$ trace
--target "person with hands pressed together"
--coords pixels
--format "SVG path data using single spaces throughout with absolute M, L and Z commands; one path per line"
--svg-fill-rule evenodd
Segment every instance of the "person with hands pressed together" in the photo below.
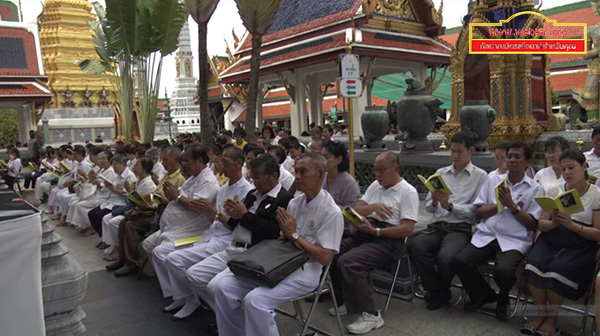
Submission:
M 214 297 L 215 310 L 219 335 L 224 336 L 246 335 L 251 336 L 272 336 L 279 335 L 274 312 L 277 307 L 287 301 L 314 290 L 318 284 L 323 267 L 329 264 L 338 250 L 343 231 L 343 220 L 341 211 L 331 196 L 321 188 L 326 170 L 326 161 L 321 155 L 310 153 L 302 156 L 295 165 L 297 190 L 304 192 L 300 196 L 291 200 L 285 210 L 283 206 L 278 206 L 275 212 L 274 206 L 269 206 L 268 210 L 274 212 L 279 228 L 285 238 L 291 240 L 298 248 L 307 252 L 310 258 L 306 263 L 288 276 L 273 288 L 262 286 L 251 280 L 234 275 L 230 270 L 226 269 L 214 277 L 208 285 L 208 290 Z M 251 235 L 253 242 L 257 235 L 253 231 Z M 268 176 L 262 176 L 266 179 L 273 179 Z M 250 222 L 242 225 L 251 226 Z M 244 223 L 243 217 L 240 223 Z
M 367 276 L 368 272 L 398 260 L 406 246 L 403 238 L 411 236 L 418 217 L 419 199 L 416 189 L 399 175 L 400 166 L 398 158 L 393 152 L 389 151 L 378 155 L 375 160 L 374 169 L 376 180 L 369 187 L 355 208 L 358 213 L 368 219 L 356 227 L 358 232 L 342 241 L 339 254 L 335 257 L 331 269 L 331 277 L 341 314 L 348 314 L 361 313 L 356 321 L 346 327 L 349 332 L 355 334 L 364 334 L 383 326 L 384 322 L 380 312 L 376 310 Z M 334 316 L 335 312 L 332 307 L 328 312 Z
M 179 188 L 168 182 L 164 183 L 164 194 L 168 203 L 160 218 L 159 225 L 160 229 L 145 239 L 143 243 L 143 247 L 147 253 L 152 254 L 152 261 L 157 275 L 165 279 L 168 275 L 166 260 L 167 256 L 175 250 L 174 241 L 180 239 L 197 236 L 205 236 L 215 217 L 210 217 L 199 207 L 194 202 L 201 199 L 206 199 L 211 205 L 215 203 L 220 186 L 213 172 L 208 168 L 209 156 L 206 148 L 198 144 L 190 144 L 183 154 L 181 165 L 184 173 L 188 178 L 183 185 Z M 171 296 L 171 289 L 164 280 L 161 284 L 161 288 L 165 297 Z
M 475 214 L 480 221 L 470 243 L 460 252 L 455 256 L 453 264 L 460 279 L 470 299 L 465 305 L 465 311 L 472 311 L 488 303 L 497 302 L 496 311 L 496 317 L 502 320 L 507 319 L 507 311 L 509 303 L 509 293 L 516 281 L 516 271 L 533 242 L 533 234 L 537 227 L 538 219 L 541 214 L 541 209 L 534 198 L 544 194 L 542 186 L 527 175 L 526 171 L 530 164 L 532 153 L 531 146 L 517 141 L 510 144 L 507 154 L 508 160 L 508 174 L 506 178 L 506 187 L 504 183 L 499 189 L 499 200 L 495 195 L 495 186 L 505 179 L 502 175 L 489 178 L 487 183 L 483 186 L 474 203 L 477 208 Z M 498 295 L 487 283 L 480 272 L 478 266 L 487 262 L 491 258 L 495 258 L 494 279 L 500 290 Z M 497 201 L 505 206 L 499 214 Z
M 200 306 L 200 302 L 193 288 L 189 286 L 186 274 L 187 269 L 208 257 L 225 249 L 232 241 L 231 230 L 227 225 L 229 218 L 225 212 L 224 204 L 231 200 L 243 200 L 247 193 L 253 187 L 242 177 L 241 168 L 244 162 L 244 153 L 238 148 L 232 145 L 226 145 L 220 158 L 224 176 L 229 181 L 219 189 L 216 198 L 216 205 L 203 198 L 191 200 L 192 207 L 196 208 L 208 218 L 213 219 L 212 225 L 205 233 L 201 241 L 192 245 L 173 251 L 167 255 L 165 263 L 167 272 L 157 272 L 158 277 L 165 296 L 172 296 L 174 302 L 164 309 L 168 312 L 178 310 L 173 316 L 173 320 L 180 320 L 189 317 Z
M 236 199 L 232 197 L 227 198 L 223 205 L 224 212 L 219 213 L 219 226 L 229 232 L 229 245 L 222 250 L 188 268 L 186 273 L 189 286 L 214 311 L 214 298 L 207 288 L 209 282 L 219 273 L 227 268 L 227 262 L 237 254 L 244 252 L 249 247 L 266 239 L 277 239 L 280 230 L 275 217 L 275 212 L 278 206 L 287 206 L 292 196 L 278 183 L 279 173 L 277 161 L 269 155 L 261 154 L 249 164 L 250 175 L 255 182 L 256 189 L 251 190 L 242 198 Z M 216 326 L 209 326 L 213 331 Z
M 471 236 L 471 228 L 476 222 L 474 201 L 483 185 L 488 179 L 487 172 L 471 164 L 471 157 L 474 150 L 473 141 L 463 133 L 456 133 L 451 140 L 451 156 L 453 160 L 452 165 L 438 169 L 435 173 L 442 176 L 452 193 L 451 195 L 438 190 L 428 193 L 425 203 L 427 212 L 433 214 L 432 223 L 427 228 L 408 240 L 408 250 L 415 266 L 421 278 L 423 287 L 426 291 L 425 299 L 427 303 L 427 309 L 432 310 L 438 309 L 451 298 L 450 286 L 455 273 L 452 263 L 454 256 L 458 253 L 469 243 Z
M 585 210 L 570 215 L 556 210 L 550 213 L 545 212 L 541 215 L 538 228 L 542 232 L 529 252 L 524 275 L 537 308 L 537 316 L 524 325 L 521 330 L 521 335 L 553 335 L 557 333 L 557 325 L 558 311 L 565 298 L 572 300 L 576 300 L 583 296 L 594 275 L 598 245 L 600 241 L 600 188 L 587 182 L 586 158 L 578 149 L 566 149 L 558 159 L 565 183 L 548 188 L 546 196 L 553 198 L 566 191 L 574 189 L 579 193 Z

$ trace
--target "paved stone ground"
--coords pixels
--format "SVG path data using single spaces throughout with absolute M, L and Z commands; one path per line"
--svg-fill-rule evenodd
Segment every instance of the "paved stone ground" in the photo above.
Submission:
M 162 308 L 171 302 L 162 299 L 157 279 L 116 278 L 103 269 L 107 262 L 102 260 L 102 252 L 94 247 L 98 241 L 98 236 L 83 237 L 73 229 L 62 227 L 55 231 L 63 237 L 63 242 L 82 266 L 89 272 L 90 284 L 83 307 L 88 317 L 83 321 L 88 330 L 85 335 L 182 335 L 206 335 L 205 327 L 213 318 L 210 313 L 203 311 L 196 312 L 193 317 L 185 321 L 177 322 L 171 321 L 170 315 L 161 312 Z M 465 313 L 462 309 L 462 303 L 455 307 L 447 306 L 435 312 L 427 311 L 423 300 L 415 299 L 410 302 L 392 299 L 388 312 L 383 316 L 386 323 L 384 327 L 369 334 L 374 336 L 393 335 L 518 335 L 518 330 L 523 322 L 522 317 L 516 317 L 507 322 L 499 322 L 494 318 L 481 313 Z M 318 305 L 313 317 L 313 324 L 326 330 L 338 334 L 335 320 L 326 313 L 332 301 L 326 301 Z M 279 313 L 277 320 L 281 335 L 297 335 L 301 328 L 299 323 Z M 577 330 L 581 317 L 561 317 L 558 327 L 568 330 Z M 426 223 L 432 217 L 421 209 L 420 223 Z M 374 294 L 378 306 L 383 307 L 385 300 L 383 295 Z M 343 325 L 351 323 L 356 316 L 342 317 Z M 591 335 L 590 319 L 584 335 Z M 286 304 L 282 308 L 291 309 L 291 304 Z M 303 302 L 303 306 L 308 312 L 308 304 Z M 424 224 L 419 224 L 418 229 L 424 228 Z

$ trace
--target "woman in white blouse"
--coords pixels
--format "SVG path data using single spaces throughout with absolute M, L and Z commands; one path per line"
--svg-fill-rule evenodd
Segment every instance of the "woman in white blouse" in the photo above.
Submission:
M 6 150 L 9 157 L 9 161 L 7 164 L 7 168 L 6 183 L 10 191 L 13 189 L 15 180 L 19 175 L 22 167 L 19 150 L 15 147 Z
M 552 187 L 565 182 L 561 174 L 561 168 L 559 158 L 563 151 L 569 148 L 569 144 L 567 140 L 559 136 L 555 136 L 548 140 L 545 145 L 545 150 L 548 166 L 538 171 L 533 179 L 541 184 L 546 194 Z
M 570 215 L 559 211 L 545 212 L 540 217 L 538 227 L 541 234 L 529 252 L 525 272 L 525 278 L 529 285 L 529 289 L 536 305 L 537 316 L 529 320 L 521 329 L 520 335 L 554 335 L 558 332 L 557 325 L 558 309 L 565 299 L 575 300 L 583 296 L 594 275 L 596 256 L 600 239 L 600 188 L 588 182 L 586 159 L 582 152 L 576 149 L 568 149 L 561 154 L 559 160 L 565 182 L 554 186 L 547 191 L 546 196 L 554 198 L 568 190 L 576 189 L 583 204 L 584 210 Z

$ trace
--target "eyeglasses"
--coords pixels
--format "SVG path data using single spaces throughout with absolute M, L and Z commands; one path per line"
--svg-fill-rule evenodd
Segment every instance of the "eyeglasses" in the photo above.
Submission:
M 373 169 L 374 173 L 382 173 L 395 166 L 389 166 L 385 168 L 375 168 Z

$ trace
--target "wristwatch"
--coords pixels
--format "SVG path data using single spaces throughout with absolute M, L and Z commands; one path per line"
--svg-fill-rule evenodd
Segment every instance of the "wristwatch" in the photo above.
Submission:
M 178 195 L 176 199 L 176 203 L 179 203 L 180 198 L 184 195 L 181 194 L 179 195 Z
M 376 237 L 381 237 L 381 228 L 375 228 L 376 232 Z
M 447 210 L 448 212 L 452 212 L 453 210 L 453 204 L 451 203 L 449 203 Z
M 300 238 L 300 235 L 296 232 L 295 232 L 291 235 L 290 240 L 292 242 L 294 242 Z
M 516 209 L 511 213 L 514 215 L 515 215 L 522 210 L 520 205 L 518 205 Z
M 220 211 L 217 210 L 214 217 L 214 221 L 218 220 L 220 215 Z

